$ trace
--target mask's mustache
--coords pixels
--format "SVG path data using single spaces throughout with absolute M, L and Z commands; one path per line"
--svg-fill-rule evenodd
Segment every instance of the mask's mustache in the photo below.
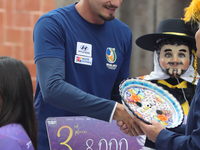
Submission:
M 183 63 L 181 62 L 169 62 L 166 64 L 173 65 L 183 65 Z

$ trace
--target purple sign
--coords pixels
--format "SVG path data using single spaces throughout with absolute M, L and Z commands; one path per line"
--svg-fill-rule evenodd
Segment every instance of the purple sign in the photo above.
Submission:
M 51 149 L 52 150 L 145 150 L 149 149 L 148 148 L 143 147 L 145 138 L 144 136 L 132 137 L 123 133 L 116 124 L 116 121 L 112 121 L 112 123 L 110 123 L 103 121 L 87 117 L 53 117 L 51 118 L 47 118 L 46 123 L 49 141 Z

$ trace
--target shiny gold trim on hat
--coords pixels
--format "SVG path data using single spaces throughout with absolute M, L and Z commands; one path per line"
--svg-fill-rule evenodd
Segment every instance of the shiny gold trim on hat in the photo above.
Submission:
M 163 32 L 163 34 L 169 34 L 182 36 L 189 36 L 187 34 L 175 32 Z

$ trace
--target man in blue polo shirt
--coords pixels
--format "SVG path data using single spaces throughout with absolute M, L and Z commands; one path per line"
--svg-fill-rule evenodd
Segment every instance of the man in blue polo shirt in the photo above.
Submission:
M 37 84 L 35 96 L 35 108 L 38 121 L 38 138 L 39 150 L 44 150 L 49 149 L 48 141 L 45 124 L 45 120 L 49 117 L 66 116 L 74 116 L 83 115 L 110 122 L 114 119 L 117 120 L 123 120 L 131 130 L 130 136 L 142 134 L 142 132 L 131 116 L 125 110 L 121 102 L 118 89 L 121 81 L 129 76 L 129 67 L 132 45 L 132 35 L 131 31 L 127 25 L 115 18 L 115 12 L 123 0 L 80 0 L 79 2 L 71 5 L 53 10 L 42 16 L 38 20 L 34 29 L 34 44 L 35 60 L 37 72 Z

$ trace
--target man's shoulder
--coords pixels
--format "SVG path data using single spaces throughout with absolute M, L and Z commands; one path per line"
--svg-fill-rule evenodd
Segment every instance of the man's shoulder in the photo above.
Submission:
M 128 25 L 123 22 L 120 20 L 116 18 L 110 21 L 107 21 L 108 25 L 108 29 L 109 28 L 115 31 L 119 36 L 117 37 L 120 37 L 126 35 L 129 37 L 132 35 L 132 32 Z
M 71 14 L 71 12 L 75 10 L 75 4 L 72 4 L 67 6 L 54 9 L 44 14 L 39 18 L 42 19 L 40 18 L 50 17 L 55 17 L 55 18 L 59 16 L 67 16 L 67 14 Z
M 115 25 L 129 29 L 130 29 L 128 25 L 122 21 L 117 18 L 113 19 L 112 21 Z

